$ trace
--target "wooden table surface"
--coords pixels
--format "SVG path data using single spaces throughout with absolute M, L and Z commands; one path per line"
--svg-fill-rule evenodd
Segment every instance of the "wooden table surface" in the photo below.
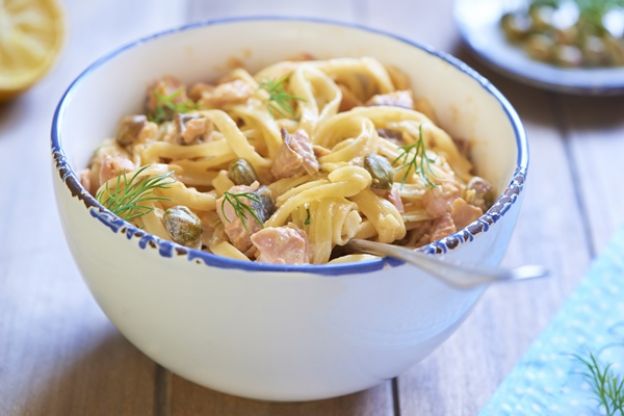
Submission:
M 65 46 L 57 66 L 43 81 L 16 102 L 0 107 L 0 415 L 378 415 L 475 415 L 581 279 L 591 258 L 603 248 L 624 214 L 623 165 L 624 161 L 624 100 L 620 98 L 582 98 L 559 95 L 516 84 L 482 67 L 463 51 L 451 17 L 451 1 L 336 0 L 299 2 L 292 0 L 244 1 L 174 1 L 65 0 L 68 33 Z M 52 111 L 63 90 L 82 68 L 104 52 L 141 35 L 194 20 L 244 14 L 282 14 L 318 16 L 361 23 L 395 32 L 460 56 L 498 86 L 517 109 L 526 126 L 530 142 L 531 163 L 523 210 L 504 264 L 541 263 L 551 268 L 552 279 L 491 288 L 459 330 L 437 351 L 397 379 L 364 392 L 332 400 L 292 404 L 267 403 L 241 399 L 205 389 L 176 376 L 154 363 L 126 341 L 105 317 L 88 292 L 69 253 L 59 223 L 52 190 L 49 148 L 49 130 Z

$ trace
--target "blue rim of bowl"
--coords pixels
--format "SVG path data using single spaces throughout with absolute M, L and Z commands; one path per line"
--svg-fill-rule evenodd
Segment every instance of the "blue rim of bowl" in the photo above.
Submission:
M 150 234 L 115 215 L 98 202 L 81 184 L 70 164 L 62 148 L 60 136 L 61 118 L 65 103 L 69 101 L 74 90 L 84 78 L 104 64 L 124 52 L 161 37 L 208 26 L 259 21 L 284 21 L 321 24 L 355 29 L 390 38 L 418 49 L 440 59 L 467 75 L 497 100 L 505 113 L 513 129 L 517 148 L 517 160 L 515 170 L 509 183 L 492 207 L 477 220 L 453 234 L 417 249 L 421 252 L 428 254 L 442 254 L 474 239 L 477 234 L 487 232 L 509 209 L 516 202 L 523 188 L 528 166 L 528 145 L 524 129 L 518 115 L 506 98 L 486 79 L 466 64 L 455 57 L 394 34 L 362 25 L 321 18 L 286 16 L 246 16 L 210 20 L 188 24 L 177 28 L 162 31 L 145 37 L 120 47 L 96 60 L 74 79 L 62 96 L 54 113 L 51 131 L 51 142 L 52 156 L 61 179 L 69 189 L 72 195 L 82 201 L 92 217 L 114 232 L 123 234 L 129 239 L 137 238 L 140 249 L 150 248 L 157 249 L 159 254 L 164 257 L 185 256 L 190 261 L 221 268 L 263 272 L 297 272 L 329 276 L 360 274 L 380 270 L 387 266 L 393 267 L 403 265 L 403 261 L 387 257 L 368 261 L 339 264 L 311 265 L 280 265 L 237 260 L 186 247 Z
M 458 2 L 456 2 L 455 7 L 453 11 L 454 19 L 461 37 L 470 51 L 484 63 L 492 69 L 514 80 L 530 86 L 551 91 L 568 94 L 601 96 L 616 95 L 624 94 L 624 83 L 616 83 L 592 84 L 564 82 L 556 74 L 551 77 L 537 77 L 533 71 L 522 70 L 522 67 L 512 66 L 504 59 L 500 59 L 497 55 L 482 47 L 474 40 L 473 32 L 466 23 L 460 16 L 458 12 Z M 552 70 L 565 72 L 566 70 L 543 63 Z M 526 57 L 526 62 L 532 61 L 530 57 Z M 585 71 L 592 71 L 590 68 Z

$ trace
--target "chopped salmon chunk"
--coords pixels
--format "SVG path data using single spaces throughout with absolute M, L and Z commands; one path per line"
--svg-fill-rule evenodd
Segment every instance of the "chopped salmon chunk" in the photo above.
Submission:
M 482 215 L 483 211 L 479 208 L 469 204 L 462 198 L 458 198 L 453 201 L 451 208 L 451 216 L 455 224 L 458 229 L 463 228 L 477 219 Z
M 401 90 L 386 94 L 375 95 L 368 100 L 366 104 L 369 106 L 389 106 L 400 107 L 409 109 L 413 109 L 414 102 L 411 91 L 406 90 Z
M 284 128 L 281 132 L 283 140 L 283 144 L 277 156 L 271 169 L 272 174 L 278 179 L 296 176 L 302 174 L 312 174 L 317 173 L 320 167 L 315 155 L 311 141 L 307 134 L 302 129 L 293 134 L 288 133 Z
M 231 204 L 227 202 L 223 203 L 225 197 L 223 196 L 217 200 L 216 208 L 219 217 L 224 226 L 224 231 L 231 243 L 239 250 L 244 253 L 248 251 L 253 246 L 249 237 L 263 227 L 250 212 L 243 211 L 240 218 Z M 234 186 L 230 188 L 229 193 L 234 194 L 248 193 L 255 192 L 258 188 L 259 184 L 256 182 L 250 186 L 242 185 Z M 243 204 L 255 210 L 252 200 L 244 197 L 237 199 Z
M 309 263 L 309 257 L 307 236 L 304 231 L 288 226 L 282 226 L 280 227 L 267 227 L 255 233 L 251 236 L 251 241 L 258 251 L 258 261 L 266 263 L 281 264 L 302 264 Z
M 223 107 L 223 106 L 243 103 L 253 95 L 254 89 L 250 84 L 240 80 L 235 80 L 220 84 L 213 88 L 207 88 L 201 93 L 201 97 L 199 103 L 202 107 L 211 108 Z
M 431 236 L 431 241 L 435 241 L 443 238 L 457 231 L 457 229 L 455 225 L 452 217 L 450 213 L 445 213 L 444 215 L 434 221 L 432 225 Z
M 455 184 L 447 182 L 430 189 L 428 189 L 423 198 L 423 202 L 427 213 L 433 218 L 439 217 L 450 211 L 452 202 L 461 195 L 459 189 Z
M 99 182 L 98 187 L 100 186 L 109 180 L 118 176 L 124 173 L 131 171 L 135 169 L 134 163 L 127 158 L 122 156 L 113 156 L 105 155 L 101 162 L 100 168 L 98 176 Z

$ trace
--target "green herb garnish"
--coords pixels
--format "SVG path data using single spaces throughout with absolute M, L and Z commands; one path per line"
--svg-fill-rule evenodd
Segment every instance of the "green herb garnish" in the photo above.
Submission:
M 579 360 L 586 368 L 584 374 L 592 386 L 592 390 L 601 407 L 604 408 L 606 416 L 624 416 L 624 378 L 616 375 L 612 370 L 610 365 L 604 365 L 599 362 L 593 353 L 589 353 L 589 358 L 585 358 L 579 355 L 575 355 L 575 358 Z
M 295 116 L 294 105 L 295 101 L 302 101 L 303 99 L 290 94 L 285 90 L 285 82 L 289 79 L 289 74 L 276 80 L 267 80 L 260 83 L 259 88 L 269 93 L 268 106 L 269 110 L 273 116 L 280 115 L 290 117 Z
M 405 169 L 401 182 L 405 183 L 413 169 L 417 173 L 422 181 L 428 186 L 432 188 L 438 186 L 430 178 L 436 176 L 431 169 L 431 163 L 435 162 L 435 160 L 426 155 L 427 150 L 425 145 L 422 124 L 419 124 L 419 138 L 415 143 L 404 146 L 401 149 L 401 154 L 393 160 L 392 165 L 399 163 L 404 170 Z
M 164 174 L 151 177 L 146 177 L 139 179 L 139 175 L 147 169 L 148 165 L 138 169 L 129 179 L 126 173 L 117 176 L 115 186 L 112 190 L 109 185 L 110 181 L 106 183 L 105 188 L 100 190 L 96 195 L 96 199 L 113 213 L 128 221 L 138 218 L 152 211 L 154 207 L 143 205 L 146 203 L 156 201 L 169 200 L 164 197 L 153 196 L 153 190 L 167 188 L 175 182 L 171 177 L 172 172 L 168 172 Z
M 260 205 L 262 202 L 259 196 L 252 192 L 246 192 L 236 193 L 224 192 L 221 204 L 221 209 L 225 218 L 228 222 L 232 222 L 232 219 L 228 218 L 225 212 L 225 204 L 227 203 L 231 205 L 236 215 L 240 220 L 246 230 L 247 230 L 247 218 L 246 214 L 249 213 L 258 224 L 262 225 L 263 223 L 255 209 L 251 206 L 244 203 L 243 200 L 246 199 L 253 204 Z
M 183 92 L 183 88 L 180 88 L 168 95 L 156 92 L 154 93 L 156 100 L 156 106 L 153 112 L 150 116 L 150 120 L 159 124 L 172 118 L 175 113 L 185 113 L 196 110 L 198 106 L 196 103 L 188 99 L 178 102 L 174 100 Z

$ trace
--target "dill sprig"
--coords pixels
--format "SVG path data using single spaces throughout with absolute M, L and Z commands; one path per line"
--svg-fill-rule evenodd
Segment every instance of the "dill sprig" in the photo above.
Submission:
M 289 117 L 293 117 L 295 115 L 294 104 L 297 101 L 301 101 L 304 99 L 290 94 L 286 91 L 285 84 L 289 77 L 289 74 L 275 80 L 266 80 L 259 83 L 259 88 L 266 91 L 269 94 L 268 105 L 269 110 L 273 116 L 280 115 Z
M 412 170 L 417 173 L 421 180 L 429 187 L 433 188 L 438 185 L 432 181 L 431 177 L 435 177 L 435 175 L 431 168 L 431 163 L 436 161 L 427 155 L 427 151 L 424 139 L 422 123 L 419 126 L 419 137 L 416 142 L 402 147 L 400 155 L 392 161 L 392 165 L 399 163 L 404 172 L 401 182 L 405 183 Z
M 604 408 L 606 416 L 624 416 L 624 377 L 619 377 L 611 370 L 611 364 L 605 365 L 599 362 L 593 353 L 590 353 L 588 359 L 579 355 L 574 356 L 587 368 L 584 374 L 592 386 L 592 390 L 601 407 Z
M 183 88 L 179 88 L 170 94 L 161 94 L 155 91 L 156 106 L 150 117 L 150 120 L 159 124 L 170 119 L 175 113 L 186 113 L 197 109 L 198 107 L 196 103 L 189 99 L 178 102 L 174 100 L 183 92 Z
M 117 176 L 114 188 L 110 188 L 110 181 L 106 183 L 105 187 L 96 194 L 96 199 L 113 213 L 128 221 L 138 218 L 152 211 L 153 207 L 144 204 L 150 202 L 168 200 L 168 198 L 153 195 L 153 190 L 166 188 L 175 182 L 171 177 L 172 172 L 150 177 L 139 178 L 140 174 L 149 166 L 145 166 L 138 169 L 129 179 L 126 173 Z
M 227 203 L 231 205 L 236 215 L 241 221 L 244 227 L 247 231 L 247 218 L 246 214 L 249 213 L 258 224 L 262 225 L 263 223 L 255 209 L 251 206 L 242 201 L 246 199 L 251 202 L 251 205 L 259 205 L 262 203 L 260 197 L 256 194 L 252 192 L 231 193 L 226 191 L 223 195 L 223 199 L 221 203 L 221 209 L 225 218 L 228 222 L 232 222 L 233 219 L 227 217 L 225 210 L 225 204 Z

